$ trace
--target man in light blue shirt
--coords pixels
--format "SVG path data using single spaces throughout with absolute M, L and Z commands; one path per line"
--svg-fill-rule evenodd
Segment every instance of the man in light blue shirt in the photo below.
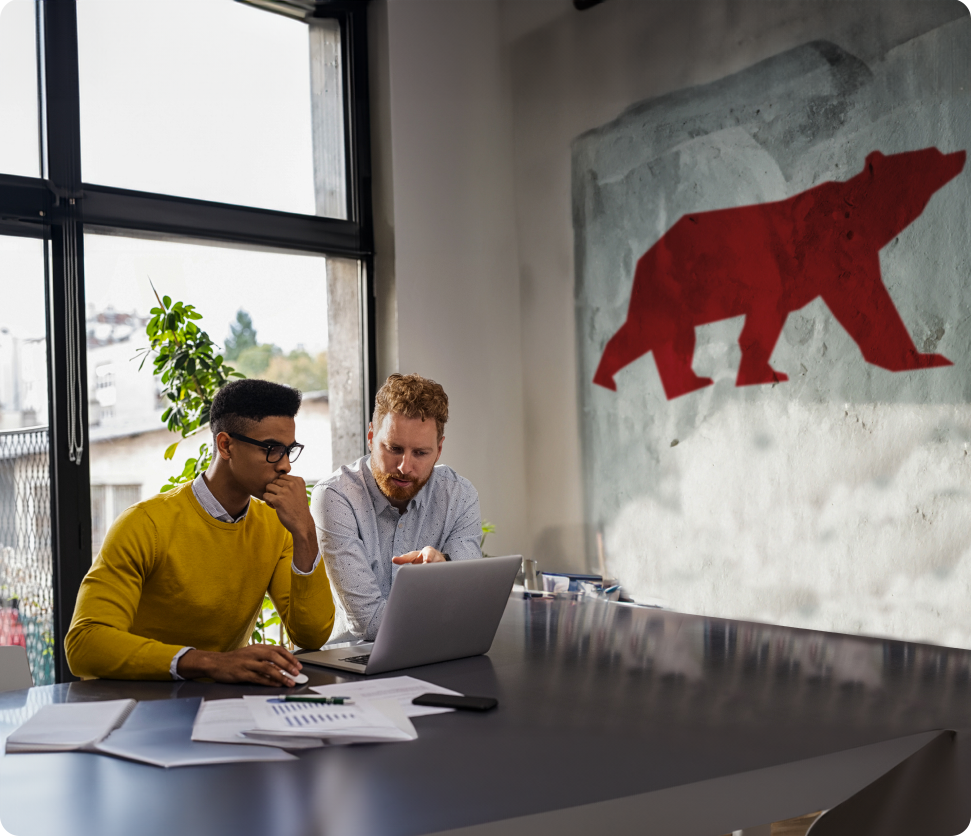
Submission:
M 332 640 L 375 640 L 395 574 L 400 565 L 461 560 L 480 557 L 481 522 L 478 495 L 471 483 L 446 465 L 437 465 L 444 438 L 444 426 L 448 418 L 448 399 L 441 385 L 420 376 L 392 374 L 378 392 L 368 435 L 370 454 L 339 470 L 313 488 L 311 506 L 321 553 L 337 601 Z

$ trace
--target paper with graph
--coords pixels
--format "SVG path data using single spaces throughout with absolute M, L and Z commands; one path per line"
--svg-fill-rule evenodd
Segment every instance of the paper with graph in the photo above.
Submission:
M 418 738 L 414 728 L 396 700 L 379 700 L 351 705 L 332 705 L 287 701 L 279 697 L 243 696 L 252 715 L 255 727 L 254 731 L 244 731 L 244 735 L 272 733 L 276 736 L 318 737 L 330 744 L 350 744 L 360 742 L 379 742 L 406 741 Z

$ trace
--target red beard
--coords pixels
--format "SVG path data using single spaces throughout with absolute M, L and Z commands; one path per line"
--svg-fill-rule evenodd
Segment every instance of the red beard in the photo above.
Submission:
M 381 492 L 391 500 L 399 502 L 407 502 L 414 498 L 429 480 L 431 474 L 421 481 L 404 477 L 400 475 L 383 472 L 372 462 L 371 467 L 372 473 Z M 397 486 L 392 479 L 410 481 L 408 486 Z

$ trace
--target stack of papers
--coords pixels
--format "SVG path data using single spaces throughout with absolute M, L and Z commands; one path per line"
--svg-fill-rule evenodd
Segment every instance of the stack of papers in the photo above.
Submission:
M 269 732 L 275 736 L 294 737 L 318 736 L 327 744 L 348 744 L 365 742 L 408 741 L 418 737 L 412 724 L 394 700 L 379 700 L 347 706 L 341 706 L 301 703 L 251 696 L 244 696 L 256 723 L 257 737 L 265 737 Z M 252 736 L 252 731 L 244 734 Z
M 389 700 L 342 706 L 286 701 L 281 697 L 246 696 L 242 698 L 204 702 L 194 724 L 192 738 L 198 742 L 238 743 L 248 741 L 252 743 L 294 749 L 373 742 L 409 741 L 418 737 L 414 727 L 394 700 Z
M 449 709 L 412 705 L 412 699 L 424 693 L 460 695 L 454 691 L 406 676 L 314 687 L 306 696 L 346 696 L 354 703 L 339 705 L 284 700 L 284 696 L 250 695 L 235 699 L 209 701 L 193 698 L 136 702 L 131 699 L 46 705 L 6 739 L 7 753 L 81 750 L 107 754 L 164 767 L 244 761 L 277 761 L 297 759 L 289 751 L 333 745 L 410 741 L 418 737 L 409 717 L 453 711 Z
M 314 694 L 331 697 L 340 696 L 351 698 L 354 703 L 346 705 L 331 705 L 284 700 L 278 696 L 256 696 L 203 702 L 194 724 L 192 738 L 196 742 L 237 743 L 246 741 L 285 748 L 289 750 L 372 742 L 410 741 L 418 737 L 409 717 L 453 711 L 449 708 L 424 707 L 411 704 L 413 698 L 424 693 L 460 694 L 454 691 L 407 676 L 398 677 L 345 683 L 311 688 Z
M 192 740 L 198 742 L 223 743 L 237 745 L 248 740 L 243 731 L 256 733 L 254 715 L 244 698 L 207 701 L 203 702 L 196 717 L 192 732 Z M 323 743 L 322 738 L 308 735 L 303 737 L 289 737 L 284 745 L 290 750 L 321 747 Z M 262 739 L 254 735 L 252 744 L 273 744 L 272 737 Z

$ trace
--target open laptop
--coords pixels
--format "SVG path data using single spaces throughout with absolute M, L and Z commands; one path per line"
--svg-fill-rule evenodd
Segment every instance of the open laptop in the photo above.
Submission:
M 421 565 L 404 565 L 397 572 L 374 644 L 362 644 L 302 653 L 298 657 L 302 662 L 326 666 L 368 675 L 475 655 L 484 654 L 490 648 L 522 561 L 522 556 L 505 556 Z

